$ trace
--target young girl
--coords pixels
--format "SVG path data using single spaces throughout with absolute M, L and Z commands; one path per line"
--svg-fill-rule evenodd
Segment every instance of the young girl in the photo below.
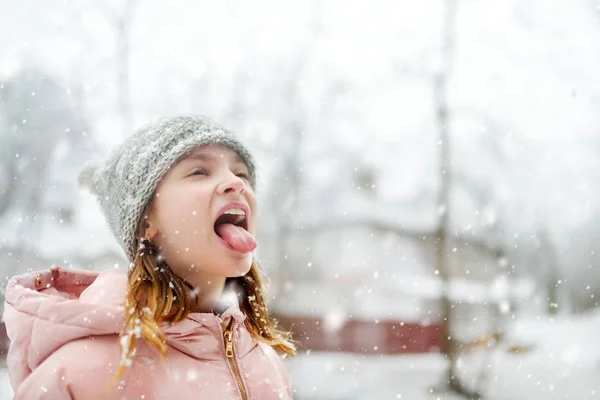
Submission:
M 12 278 L 7 285 L 4 318 L 11 343 L 7 359 L 10 378 L 17 399 L 287 399 L 292 398 L 289 379 L 282 360 L 275 352 L 292 355 L 296 352 L 287 334 L 276 329 L 269 320 L 263 295 L 261 274 L 253 255 L 257 225 L 256 179 L 255 166 L 250 153 L 235 136 L 205 117 L 177 117 L 161 121 L 137 132 L 116 149 L 104 164 L 86 166 L 78 181 L 96 194 L 109 225 L 131 263 L 126 273 L 113 268 L 99 273 L 57 267 Z

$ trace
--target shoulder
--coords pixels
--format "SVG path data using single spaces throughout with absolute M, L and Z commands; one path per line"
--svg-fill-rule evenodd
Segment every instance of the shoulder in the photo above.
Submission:
M 277 353 L 273 347 L 263 342 L 258 342 L 258 346 L 261 350 L 262 358 L 274 367 L 280 375 L 284 381 L 290 380 L 285 365 L 282 357 Z
M 258 390 L 267 393 L 271 393 L 274 389 L 278 394 L 279 398 L 292 398 L 292 391 L 290 378 L 285 365 L 283 358 L 276 352 L 274 348 L 267 344 L 259 341 L 257 346 L 259 350 L 260 358 L 254 360 L 254 366 L 260 365 L 260 368 L 254 368 L 253 377 Z
M 281 367 L 285 370 L 283 358 L 277 352 L 273 347 L 266 343 L 258 341 L 258 346 L 262 353 L 265 358 Z

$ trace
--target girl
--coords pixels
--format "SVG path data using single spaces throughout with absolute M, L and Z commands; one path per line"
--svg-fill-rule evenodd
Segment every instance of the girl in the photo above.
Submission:
M 139 130 L 114 151 L 104 164 L 87 166 L 80 175 L 79 182 L 96 194 L 109 225 L 131 263 L 127 273 L 112 269 L 99 273 L 58 268 L 12 277 L 7 286 L 4 316 L 11 344 L 7 359 L 11 383 L 18 399 L 286 399 L 292 398 L 289 379 L 282 360 L 275 352 L 294 355 L 295 349 L 287 333 L 277 330 L 269 320 L 262 291 L 262 278 L 252 253 L 256 246 L 257 214 L 255 165 L 249 152 L 235 136 L 205 117 L 174 117 Z

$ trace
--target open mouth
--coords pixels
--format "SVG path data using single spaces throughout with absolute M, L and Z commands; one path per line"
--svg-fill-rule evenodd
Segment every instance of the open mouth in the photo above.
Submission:
M 247 220 L 245 214 L 242 210 L 227 210 L 221 215 L 217 218 L 214 224 L 214 229 L 218 236 L 219 235 L 220 227 L 225 224 L 230 224 L 238 227 L 243 229 L 247 231 L 248 227 Z
M 257 245 L 255 239 L 248 230 L 248 222 L 246 208 L 239 208 L 234 205 L 232 207 L 225 209 L 222 213 L 216 220 L 214 224 L 214 230 L 216 234 L 226 246 L 240 253 L 248 253 L 254 250 Z

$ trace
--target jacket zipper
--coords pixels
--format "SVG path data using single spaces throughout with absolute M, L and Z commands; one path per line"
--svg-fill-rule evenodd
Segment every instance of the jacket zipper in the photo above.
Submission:
M 230 324 L 224 332 L 224 336 L 226 352 L 226 356 L 232 371 L 241 394 L 242 400 L 247 400 L 247 393 L 245 389 L 239 373 L 238 367 L 235 360 L 233 349 L 233 331 L 231 330 L 233 323 L 233 318 L 231 318 Z

